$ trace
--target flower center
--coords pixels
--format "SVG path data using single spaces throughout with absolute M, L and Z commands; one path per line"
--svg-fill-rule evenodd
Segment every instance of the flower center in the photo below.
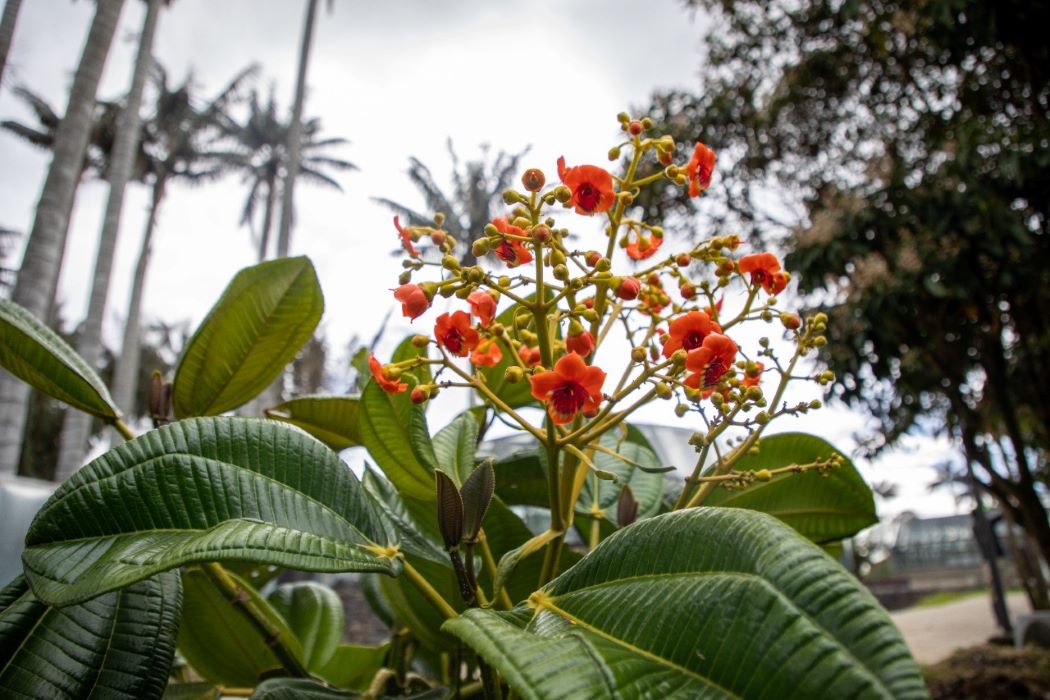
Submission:
M 691 331 L 683 337 L 682 346 L 687 352 L 701 346 L 704 338 L 704 334 L 698 331 Z
M 517 254 L 510 242 L 504 239 L 495 250 L 495 254 L 503 261 L 510 264 L 517 262 Z
M 756 270 L 752 272 L 751 277 L 752 284 L 756 284 L 764 287 L 771 282 L 772 277 L 766 270 Z
M 444 337 L 444 345 L 454 354 L 458 354 L 462 352 L 464 338 L 462 333 L 458 330 L 453 328 L 447 331 Z
M 574 382 L 567 382 L 554 389 L 551 393 L 550 403 L 558 414 L 568 416 L 573 415 L 582 409 L 588 397 L 588 393 L 582 385 Z
M 703 386 L 705 389 L 715 386 L 727 371 L 728 367 L 722 358 L 716 357 L 710 361 L 704 371 L 703 380 Z
M 597 208 L 600 198 L 600 191 L 590 183 L 583 183 L 577 188 L 575 193 L 577 201 L 580 207 L 588 211 L 592 211 Z

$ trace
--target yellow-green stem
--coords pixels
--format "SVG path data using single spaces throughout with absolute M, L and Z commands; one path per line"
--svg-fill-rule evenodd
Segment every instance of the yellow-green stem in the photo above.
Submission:
M 121 435 L 126 440 L 130 440 L 135 438 L 136 436 L 133 430 L 119 418 L 115 418 L 113 421 L 113 426 Z
M 445 617 L 450 619 L 457 616 L 457 612 L 426 580 L 407 560 L 402 560 L 404 572 L 408 579 L 425 598 Z

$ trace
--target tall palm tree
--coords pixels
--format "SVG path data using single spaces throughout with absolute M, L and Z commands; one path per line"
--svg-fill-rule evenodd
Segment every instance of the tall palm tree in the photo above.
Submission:
M 433 213 L 442 212 L 446 217 L 443 227 L 464 247 L 460 255 L 461 264 L 467 267 L 476 263 L 470 243 L 492 219 L 494 209 L 502 200 L 502 194 L 511 184 L 521 160 L 529 151 L 528 147 L 516 155 L 500 151 L 491 162 L 488 157 L 488 147 L 483 145 L 481 158 L 461 165 L 450 138 L 447 145 L 452 163 L 452 192 L 446 193 L 436 182 L 429 168 L 417 158 L 410 157 L 409 178 L 423 196 L 426 208 L 423 212 L 387 198 L 374 198 L 374 200 L 392 210 L 407 221 L 406 225 L 432 225 Z
M 77 350 L 90 366 L 97 368 L 102 360 L 101 334 L 126 187 L 133 176 L 141 139 L 141 113 L 142 98 L 152 62 L 152 45 L 163 0 L 146 0 L 146 12 L 140 37 L 128 95 L 116 125 L 116 132 L 107 175 L 109 190 L 89 296 L 88 311 L 77 338 Z M 68 413 L 63 427 L 55 478 L 63 480 L 80 466 L 85 454 L 92 423 L 90 415 L 75 411 Z
M 39 318 L 46 318 L 52 304 L 66 239 L 73 200 L 90 134 L 97 90 L 119 20 L 124 0 L 97 0 L 95 13 L 73 82 L 65 114 L 56 131 L 52 159 L 38 205 L 12 298 Z M 24 429 L 29 387 L 5 372 L 0 378 L 0 472 L 16 472 Z
M 179 87 L 169 87 L 167 73 L 158 67 L 156 108 L 145 129 L 146 149 L 149 155 L 150 205 L 133 279 L 119 362 L 116 366 L 113 387 L 113 399 L 123 410 L 131 410 L 138 371 L 141 309 L 152 246 L 160 209 L 170 184 L 177 182 L 197 184 L 213 180 L 225 175 L 235 165 L 237 156 L 223 148 L 225 137 L 220 126 L 226 119 L 223 115 L 240 95 L 244 82 L 255 75 L 257 67 L 253 65 L 239 73 L 218 95 L 202 107 L 195 107 L 192 91 L 192 75 Z
M 22 0 L 7 0 L 0 20 L 0 87 L 3 83 L 3 77 L 10 48 L 13 38 L 17 17 L 21 7 Z

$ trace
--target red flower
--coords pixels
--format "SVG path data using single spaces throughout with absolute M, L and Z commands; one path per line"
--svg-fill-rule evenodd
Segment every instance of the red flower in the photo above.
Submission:
M 622 280 L 619 288 L 616 291 L 618 297 L 624 300 L 630 301 L 638 297 L 641 289 L 641 283 L 637 278 L 631 277 L 627 277 Z
M 468 295 L 467 300 L 470 305 L 472 313 L 478 317 L 481 325 L 486 327 L 494 320 L 497 305 L 496 301 L 489 293 L 478 290 L 473 292 Z
M 408 384 L 387 378 L 383 366 L 372 353 L 369 357 L 369 368 L 374 379 L 385 392 L 392 393 L 400 393 L 406 391 L 408 387 Z
M 786 272 L 781 271 L 781 264 L 775 255 L 768 252 L 744 255 L 739 261 L 739 269 L 742 275 L 750 273 L 751 284 L 760 284 L 768 294 L 778 294 L 786 287 L 789 277 Z
M 401 302 L 403 315 L 413 320 L 417 318 L 425 312 L 430 307 L 430 301 L 422 288 L 414 284 L 404 284 L 394 290 L 394 296 L 396 300 Z
M 400 235 L 402 245 L 409 255 L 416 258 L 420 257 L 420 253 L 413 245 L 409 232 L 400 225 L 398 215 L 393 218 L 394 224 Z
M 581 411 L 586 415 L 595 413 L 602 399 L 602 388 L 606 375 L 604 371 L 594 366 L 588 366 L 577 353 L 568 353 L 558 360 L 553 370 L 536 373 L 530 377 L 532 396 L 539 401 L 547 402 L 548 414 L 556 424 L 568 423 Z
M 594 339 L 591 333 L 586 330 L 579 334 L 567 336 L 565 343 L 568 351 L 577 353 L 582 357 L 587 357 L 594 351 L 595 343 Z
M 536 366 L 540 364 L 542 359 L 541 352 L 538 347 L 529 347 L 525 345 L 520 345 L 518 352 L 519 357 L 524 365 L 528 367 Z
M 502 359 L 502 351 L 495 339 L 489 338 L 480 341 L 471 355 L 471 363 L 478 366 L 492 367 L 498 364 Z
M 655 254 L 662 244 L 664 239 L 653 236 L 639 234 L 637 237 L 627 243 L 626 250 L 628 256 L 635 260 L 642 260 L 650 257 Z
M 709 334 L 722 332 L 720 326 L 711 319 L 708 314 L 702 311 L 692 311 L 674 319 L 669 325 L 669 332 L 663 346 L 663 357 L 668 358 L 679 349 L 683 349 L 688 352 L 701 347 L 705 339 Z
M 435 329 L 435 337 L 439 345 L 446 348 L 455 356 L 466 357 L 478 344 L 480 339 L 478 333 L 470 324 L 470 315 L 463 311 L 457 311 L 452 314 L 444 313 L 437 318 Z
M 691 373 L 683 382 L 686 386 L 701 390 L 704 397 L 709 396 L 733 363 L 737 350 L 737 346 L 734 341 L 722 334 L 712 332 L 705 337 L 701 346 L 689 352 L 686 359 L 686 369 Z
M 763 362 L 754 362 L 756 370 L 752 376 L 746 372 L 741 384 L 742 387 L 747 387 L 756 386 L 760 384 L 762 374 L 765 368 Z
M 685 167 L 689 180 L 689 193 L 690 197 L 696 197 L 709 187 L 716 161 L 716 153 L 702 143 L 697 142 L 692 157 Z
M 615 193 L 613 189 L 613 178 L 609 172 L 599 167 L 591 165 L 583 165 L 566 168 L 564 157 L 560 157 L 557 162 L 559 177 L 571 192 L 570 204 L 574 206 L 577 213 L 587 215 L 605 211 L 611 207 L 615 200 Z
M 513 268 L 521 264 L 530 262 L 534 259 L 531 253 L 520 240 L 504 238 L 492 251 L 496 256 Z M 528 237 L 527 233 L 519 227 L 511 225 L 505 217 L 496 217 L 492 223 L 502 234 L 523 237 Z

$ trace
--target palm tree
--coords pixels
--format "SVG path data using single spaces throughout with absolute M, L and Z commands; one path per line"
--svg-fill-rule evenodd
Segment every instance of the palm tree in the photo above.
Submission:
M 124 0 L 97 0 L 94 18 L 75 74 L 65 115 L 56 130 L 52 159 L 38 205 L 12 298 L 39 318 L 46 318 L 51 307 L 65 245 L 72 206 L 91 129 L 97 89 L 119 19 Z M 29 391 L 28 386 L 6 373 L 0 376 L 0 472 L 16 472 L 24 429 Z
M 113 399 L 124 410 L 131 410 L 138 371 L 141 309 L 152 246 L 160 208 L 170 184 L 177 182 L 197 184 L 216 179 L 227 173 L 236 164 L 237 154 L 223 150 L 224 135 L 220 126 L 227 118 L 222 116 L 239 96 L 243 83 L 257 72 L 257 66 L 251 66 L 240 73 L 213 99 L 200 109 L 195 106 L 192 94 L 192 75 L 178 88 L 169 87 L 167 73 L 158 67 L 156 108 L 145 129 L 146 149 L 149 156 L 149 173 L 146 177 L 152 180 L 148 215 L 134 274 L 119 361 L 116 366 L 113 387 Z
M 114 142 L 107 176 L 109 190 L 89 297 L 88 312 L 78 335 L 77 350 L 90 366 L 97 368 L 102 359 L 101 335 L 126 186 L 132 178 L 141 140 L 141 106 L 144 89 L 152 62 L 152 45 L 163 0 L 146 0 L 146 14 L 144 19 L 128 95 L 117 122 Z M 68 413 L 63 428 L 56 471 L 58 480 L 63 480 L 80 466 L 84 456 L 92 423 L 91 416 L 76 411 Z
M 521 160 L 529 151 L 528 147 L 518 154 L 508 154 L 501 150 L 493 161 L 488 161 L 488 147 L 483 144 L 481 159 L 468 161 L 462 168 L 450 138 L 447 145 L 452 163 L 453 191 L 447 195 L 437 183 L 428 167 L 415 157 L 410 158 L 409 178 L 423 196 L 426 210 L 420 211 L 386 198 L 373 198 L 408 221 L 406 225 L 432 225 L 433 213 L 442 212 L 446 218 L 443 226 L 464 248 L 460 256 L 461 264 L 467 267 L 476 263 L 470 243 L 492 219 L 494 207 L 501 201 L 502 193 L 510 186 Z
M 12 41 L 17 18 L 23 0 L 7 0 L 0 21 L 0 86 L 2 86 L 6 63 Z

